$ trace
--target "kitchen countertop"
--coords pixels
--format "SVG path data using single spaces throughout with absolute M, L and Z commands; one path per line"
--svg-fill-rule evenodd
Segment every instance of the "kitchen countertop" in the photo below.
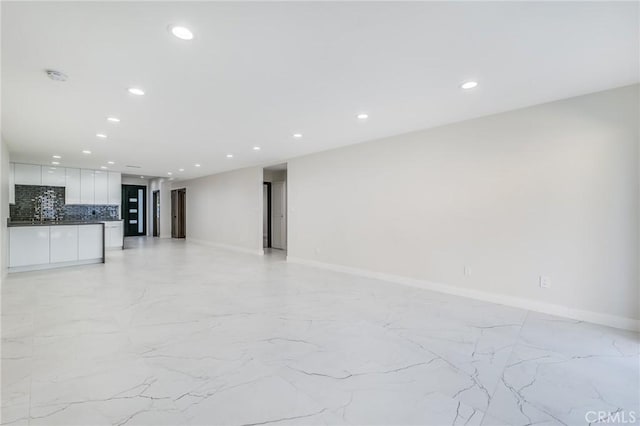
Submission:
M 15 221 L 7 220 L 7 227 L 42 226 L 51 226 L 74 225 L 82 225 L 99 224 L 103 224 L 106 222 L 118 222 L 123 221 L 120 219 L 114 219 L 110 220 L 65 220 L 55 221 L 51 220 L 39 221 Z

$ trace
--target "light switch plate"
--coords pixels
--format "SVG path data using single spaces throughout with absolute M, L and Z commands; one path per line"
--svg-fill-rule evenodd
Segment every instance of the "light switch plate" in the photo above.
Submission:
M 551 281 L 550 277 L 546 276 L 540 276 L 539 280 L 539 284 L 541 288 L 551 288 Z

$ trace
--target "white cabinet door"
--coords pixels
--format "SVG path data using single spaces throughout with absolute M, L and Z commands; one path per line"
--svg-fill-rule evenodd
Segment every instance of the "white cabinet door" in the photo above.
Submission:
M 10 163 L 9 168 L 9 203 L 11 204 L 15 204 L 15 165 L 14 163 Z
M 122 248 L 123 244 L 123 225 L 121 221 L 116 221 L 112 222 L 105 222 L 105 246 L 108 248 Z
M 119 220 L 116 225 L 111 228 L 110 235 L 111 247 L 118 248 L 123 248 L 123 222 Z
M 108 172 L 102 171 L 94 171 L 94 203 L 97 205 L 104 205 L 108 204 Z
M 90 170 L 82 169 L 80 172 L 80 204 L 94 204 L 95 200 L 94 192 L 94 171 Z
M 65 171 L 66 177 L 65 200 L 65 204 L 80 204 L 81 187 L 80 183 L 80 169 L 66 168 Z
M 49 186 L 55 186 L 66 187 L 66 173 L 64 168 L 43 166 L 41 168 L 41 177 L 42 185 Z
M 49 226 L 27 226 L 25 227 L 9 227 L 9 266 L 14 267 L 49 264 Z
M 113 205 L 121 205 L 121 173 L 117 172 L 108 172 L 108 204 Z
M 77 261 L 78 259 L 78 230 L 79 226 L 75 225 L 50 226 L 50 263 Z
M 41 176 L 41 166 L 37 165 L 25 164 L 16 163 L 14 167 L 15 179 L 15 183 L 18 185 L 41 185 L 42 181 Z
M 103 258 L 103 225 L 99 224 L 91 225 L 78 225 L 78 256 L 79 260 L 85 260 Z

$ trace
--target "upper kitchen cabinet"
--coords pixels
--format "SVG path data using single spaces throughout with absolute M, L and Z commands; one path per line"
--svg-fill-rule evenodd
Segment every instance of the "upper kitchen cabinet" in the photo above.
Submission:
M 81 188 L 80 169 L 68 168 L 65 169 L 66 175 L 65 202 L 67 204 L 80 204 L 81 192 Z
M 42 185 L 42 177 L 41 166 L 37 165 L 16 163 L 14 166 L 14 176 L 16 185 Z
M 47 186 L 57 186 L 66 187 L 66 176 L 65 169 L 60 167 L 53 167 L 41 166 L 41 177 L 42 185 Z
M 122 188 L 121 183 L 121 173 L 117 172 L 108 172 L 108 204 L 113 205 L 117 205 L 121 204 L 121 192 Z
M 121 205 L 121 173 L 102 170 L 97 170 L 57 167 L 15 163 L 9 163 L 9 204 L 15 204 L 15 185 L 36 185 L 65 187 L 65 204 L 74 205 L 80 204 L 97 205 Z
M 98 205 L 104 205 L 108 204 L 108 194 L 109 190 L 108 179 L 108 172 L 104 171 L 94 171 L 94 203 Z
M 94 171 L 92 170 L 82 169 L 80 172 L 80 204 L 95 204 L 95 194 L 94 185 L 95 181 L 94 176 Z

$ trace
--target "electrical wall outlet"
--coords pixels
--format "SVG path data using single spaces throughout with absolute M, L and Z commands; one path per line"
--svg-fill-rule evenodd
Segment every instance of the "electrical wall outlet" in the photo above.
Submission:
M 551 288 L 551 280 L 549 276 L 540 276 L 539 279 L 539 284 L 541 288 Z
M 463 270 L 464 275 L 467 276 L 471 276 L 471 268 L 467 266 L 465 266 Z

